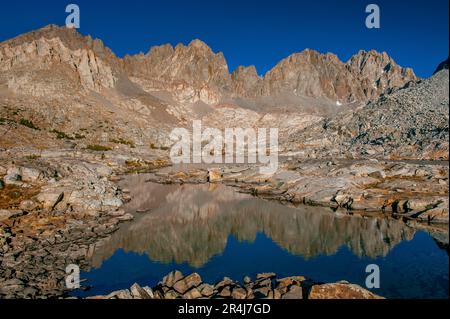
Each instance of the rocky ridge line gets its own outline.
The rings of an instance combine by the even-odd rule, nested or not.
[[[151,48],[147,54],[140,54],[119,58],[98,39],[94,40],[89,36],[83,37],[74,30],[51,25],[7,41],[0,43],[0,71],[5,72],[15,70],[15,78],[0,76],[0,83],[5,80],[9,88],[17,91],[40,95],[58,92],[57,87],[51,90],[37,83],[45,70],[60,66],[58,77],[69,83],[73,82],[71,74],[78,73],[78,85],[85,89],[99,91],[117,86],[121,79],[128,78],[141,85],[147,90],[165,89],[170,91],[182,101],[193,103],[199,101],[209,104],[217,104],[225,99],[237,97],[254,99],[259,97],[289,94],[327,99],[335,103],[365,102],[376,99],[382,94],[390,90],[418,80],[411,69],[400,68],[386,53],[360,51],[346,63],[341,62],[337,56],[331,53],[323,54],[309,49],[293,54],[280,62],[263,77],[258,76],[254,67],[240,67],[230,75],[227,63],[222,53],[215,53],[202,41],[194,40],[187,46],[179,44],[175,47],[164,45]]]

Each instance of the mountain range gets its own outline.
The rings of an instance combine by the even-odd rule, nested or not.
[[[215,53],[202,41],[194,40],[188,45],[179,44],[174,47],[169,44],[153,47],[148,52],[119,58],[100,40],[80,35],[76,30],[51,25],[0,43],[0,100],[2,123],[8,123],[18,130],[18,138],[0,137],[3,146],[31,144],[35,146],[42,142],[42,147],[54,146],[85,147],[89,142],[118,148],[125,145],[169,147],[168,131],[177,126],[189,127],[192,120],[201,119],[206,125],[214,127],[279,127],[282,143],[292,141],[289,137],[296,136],[296,143],[285,144],[285,151],[299,151],[294,146],[302,143],[302,153],[309,133],[318,131],[325,121],[337,121],[345,113],[356,126],[362,116],[355,116],[363,107],[363,114],[373,114],[367,106],[374,107],[380,100],[402,91],[413,89],[425,82],[415,75],[412,69],[400,67],[386,52],[360,51],[344,63],[333,53],[324,54],[308,49],[285,58],[263,76],[258,75],[255,66],[241,66],[231,73],[223,53]],[[443,118],[448,118],[448,89],[438,93],[428,92],[443,105]],[[439,122],[438,130],[445,135],[443,141],[438,141],[440,149],[448,147],[448,127]],[[340,137],[338,154],[344,156],[352,142]],[[363,155],[368,152],[359,150],[351,156]],[[306,152],[310,157],[317,153],[315,146],[313,152]],[[384,150],[379,154],[388,155],[392,150]],[[442,81],[448,81],[448,61],[446,75]],[[437,70],[445,70],[445,62]],[[321,141],[321,146],[326,146],[328,142]],[[319,139],[328,138],[322,134]],[[59,138],[50,138],[56,134]]]

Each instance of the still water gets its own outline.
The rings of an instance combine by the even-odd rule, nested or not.
[[[170,271],[177,269],[186,274],[197,271],[205,282],[213,283],[227,276],[239,281],[246,275],[253,277],[262,272],[276,272],[279,278],[294,275],[302,275],[316,281],[329,282],[344,280],[364,286],[366,276],[365,269],[368,264],[378,264],[381,272],[381,287],[371,291],[388,298],[448,298],[449,280],[448,276],[449,260],[447,251],[440,248],[427,233],[414,230],[398,220],[382,218],[366,218],[335,213],[328,209],[315,207],[290,207],[239,193],[231,188],[219,185],[162,185],[146,182],[146,175],[128,177],[121,187],[130,189],[134,199],[124,207],[129,212],[137,212],[135,220],[122,226],[107,242],[96,248],[91,261],[93,268],[81,274],[82,279],[87,279],[86,284],[93,287],[88,291],[73,293],[79,296],[106,294],[116,290],[127,288],[136,282],[141,285],[154,286]]]

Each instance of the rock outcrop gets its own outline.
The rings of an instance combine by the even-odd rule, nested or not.
[[[19,94],[29,94],[34,96],[61,95],[81,89],[98,91],[104,88],[110,88],[114,87],[119,71],[117,67],[117,59],[113,53],[102,44],[101,40],[94,40],[90,37],[83,37],[74,30],[51,25],[44,28],[18,37],[0,44],[0,83],[6,83],[8,88]]]
[[[154,90],[167,90],[172,91],[179,100],[185,103],[194,103],[198,101],[202,101],[208,104],[217,104],[222,98],[221,92],[228,92],[231,88],[231,77],[228,71],[228,66],[222,53],[214,53],[206,44],[199,40],[194,40],[187,46],[180,44],[174,48],[170,45],[165,45],[154,47],[145,55],[126,56],[123,62],[126,73],[133,77],[144,79],[146,81],[147,89]]]

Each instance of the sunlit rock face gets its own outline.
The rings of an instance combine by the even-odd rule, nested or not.
[[[374,50],[368,51],[361,50],[350,59],[345,65],[348,70],[356,77],[367,100],[375,100],[381,95],[387,93],[396,88],[401,88],[410,83],[418,80],[411,68],[402,68],[385,52],[380,53]]]
[[[231,77],[229,73],[227,64],[222,53],[214,53],[206,44],[199,40],[194,40],[187,46],[180,44],[174,48],[168,45],[153,47],[146,55],[128,56],[124,58],[124,67],[127,73],[134,77],[142,78],[150,82],[155,90],[162,89],[173,91],[177,98],[181,101],[187,103],[194,103],[200,101],[209,104],[216,104],[220,101],[222,97],[221,93],[231,90]]]
[[[373,257],[384,256],[401,241],[413,239],[414,231],[403,223],[393,220],[375,218],[371,219],[334,213],[330,210],[313,207],[289,207],[273,202],[266,201],[238,193],[233,189],[218,185],[169,185],[145,183],[145,177],[136,177],[126,185],[135,196],[125,209],[132,211],[147,210],[136,221],[120,230],[94,252],[92,263],[96,268],[120,247],[126,251],[146,254],[154,261],[169,263],[173,261],[180,263],[185,262],[195,267],[201,267],[214,256],[223,252],[227,244],[228,237],[232,235],[239,241],[254,241],[258,232],[263,233],[292,254],[308,258],[312,258],[319,255],[333,255],[343,246],[348,247],[355,255]]]
[[[83,37],[72,29],[61,28],[54,26],[49,26],[42,29],[23,35],[0,44],[0,82],[6,81],[9,89],[21,94],[29,94],[34,96],[57,95],[62,95],[82,89],[97,91],[106,88],[113,88],[117,79],[117,59],[113,53],[102,44],[101,40],[94,40],[89,37]]]
[[[280,62],[264,76],[259,76],[254,66],[246,67],[238,67],[231,75],[224,56],[221,52],[216,53],[206,44],[199,40],[194,40],[188,45],[179,44],[174,47],[168,44],[152,47],[147,54],[139,54],[119,59],[99,40],[81,36],[75,30],[51,25],[4,42],[0,46],[0,71],[7,73],[14,73],[14,79],[7,77],[8,87],[15,91],[40,96],[51,93],[55,94],[65,88],[77,89],[77,85],[85,89],[97,91],[115,86],[119,78],[123,76],[134,79],[150,91],[164,90],[171,92],[179,102],[188,103],[202,102],[214,105],[230,97],[251,98],[282,95],[287,93],[305,97],[324,98],[340,104],[373,100],[390,90],[402,87],[406,84],[417,79],[412,70],[400,67],[385,53],[360,51],[345,64],[335,55],[330,53],[324,54],[309,49],[293,54]],[[44,80],[53,77],[53,82]]]

